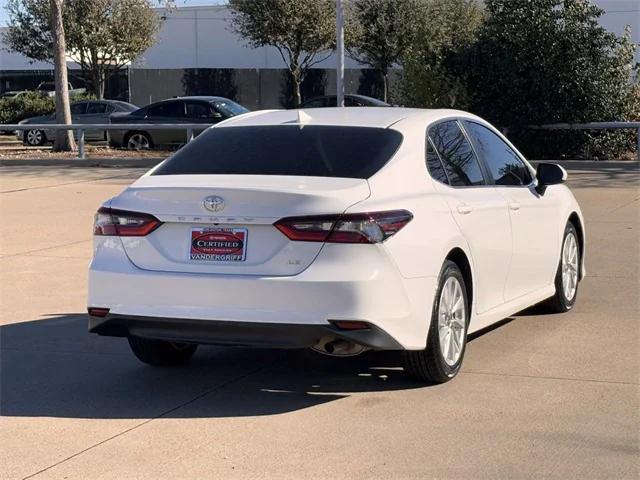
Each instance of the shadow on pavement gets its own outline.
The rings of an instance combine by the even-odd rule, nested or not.
[[[427,387],[407,376],[403,371],[400,352],[367,352],[356,357],[332,358],[308,350],[290,351],[280,350],[201,346],[191,362],[184,367],[156,368],[142,364],[132,354],[125,339],[99,336],[87,333],[85,314],[64,314],[45,319],[0,326],[0,416],[91,418],[210,417],[228,417],[270,415],[294,411],[341,399],[355,393],[402,390]],[[514,318],[509,318],[470,336],[471,341],[510,322]],[[191,404],[189,409],[179,408]]]
[[[87,334],[85,315],[55,315],[48,319],[11,324],[0,327],[0,414],[6,416],[39,416],[81,418],[147,418],[161,415],[167,417],[225,417],[269,415],[293,411],[341,399],[352,393],[398,390],[424,387],[406,376],[400,367],[400,358],[397,352],[369,352],[359,357],[336,359],[305,351],[291,351],[239,348],[201,347],[188,366],[176,368],[154,368],[141,364],[130,352],[126,340]],[[191,403],[188,409],[178,408]]]

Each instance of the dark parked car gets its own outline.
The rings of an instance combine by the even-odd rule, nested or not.
[[[377,107],[392,106],[378,99],[362,95],[352,94],[346,94],[344,97],[344,107]],[[336,95],[329,95],[327,96],[321,96],[312,98],[304,102],[301,106],[301,108],[312,108],[335,107],[337,106]]]
[[[195,136],[204,130],[208,125],[217,123],[228,118],[248,112],[249,110],[231,100],[222,97],[204,96],[195,96],[191,97],[180,97],[162,101],[147,106],[128,114],[111,115],[111,123],[116,124],[139,123],[161,124],[200,123],[205,124],[202,129],[194,131]],[[146,149],[161,145],[180,145],[185,143],[187,133],[185,129],[157,130],[148,131],[123,129],[109,131],[109,142],[111,146],[133,149]]]
[[[105,124],[110,123],[109,120],[110,115],[116,112],[120,112],[125,113],[134,111],[139,108],[132,104],[125,102],[113,100],[86,100],[71,103],[71,109],[72,123],[77,124]],[[23,141],[26,145],[37,146],[42,145],[49,141],[53,141],[55,134],[55,130],[42,130],[35,129],[31,130],[17,130],[17,138]],[[18,124],[52,124],[56,123],[55,114],[51,114],[43,116],[32,117],[23,120]],[[106,130],[87,130],[85,133],[85,140],[101,141],[107,138]]]

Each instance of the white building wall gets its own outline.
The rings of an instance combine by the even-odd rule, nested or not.
[[[143,54],[134,64],[135,68],[169,69],[176,68],[280,68],[286,67],[277,50],[273,47],[252,48],[240,37],[233,33],[230,27],[231,13],[226,6],[212,6],[208,7],[183,7],[170,10],[158,9],[159,13],[164,19],[157,43]],[[319,68],[335,68],[335,55],[331,55],[328,59],[316,65]],[[357,62],[347,58],[345,68],[358,68]]]
[[[285,66],[276,49],[271,47],[253,49],[247,46],[245,41],[230,31],[230,13],[226,6],[201,6],[197,7],[181,7],[168,11],[158,8],[158,13],[166,18],[162,26],[157,43],[133,63],[136,68],[281,68]],[[592,0],[607,12],[601,18],[601,25],[620,36],[623,32],[626,24],[632,27],[632,38],[635,43],[640,43],[640,0]],[[22,55],[8,51],[2,41],[1,34],[4,28],[0,27],[0,71],[23,70],[52,70],[52,65],[45,62],[32,62]],[[335,55],[317,65],[318,68],[335,68]],[[346,68],[358,68],[358,63],[346,57]],[[640,51],[636,51],[636,58],[640,62]],[[70,68],[77,68],[76,64],[70,63]]]
[[[52,65],[46,62],[35,62],[31,63],[29,59],[20,54],[13,52],[9,52],[3,41],[3,35],[7,28],[5,27],[0,27],[0,70],[47,70],[52,69]]]

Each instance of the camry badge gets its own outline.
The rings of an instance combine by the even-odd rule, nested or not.
[[[223,198],[219,196],[212,195],[207,197],[203,201],[203,206],[208,210],[214,212],[218,212],[223,210],[225,206],[225,202]]]

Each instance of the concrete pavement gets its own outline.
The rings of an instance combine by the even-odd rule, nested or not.
[[[0,167],[0,217],[2,221],[0,252],[0,478],[124,479],[193,478],[616,478],[637,478],[639,461],[640,177],[636,164],[593,164],[570,165],[570,182],[587,218],[588,276],[581,285],[576,309],[567,315],[536,315],[528,311],[470,342],[462,373],[450,384],[426,388],[405,377],[395,354],[371,354],[348,360],[321,359],[301,352],[202,347],[189,367],[162,370],[141,365],[132,357],[124,340],[87,335],[85,317],[86,271],[91,253],[91,218],[101,201],[120,191],[143,171],[138,169]]]

